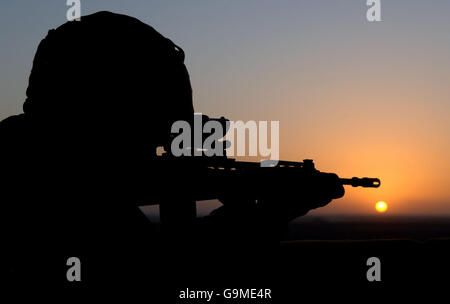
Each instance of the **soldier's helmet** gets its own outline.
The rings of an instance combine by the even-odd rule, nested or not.
[[[82,17],[80,21],[71,21],[49,31],[47,36],[39,44],[33,63],[24,109],[25,115],[40,121],[55,123],[65,126],[77,124],[89,125],[90,128],[101,125],[104,129],[120,127],[132,132],[139,130],[143,132],[157,128],[167,128],[167,123],[179,119],[189,119],[193,112],[192,91],[188,73],[184,63],[184,51],[150,26],[132,17],[108,12],[99,12],[94,14]]]

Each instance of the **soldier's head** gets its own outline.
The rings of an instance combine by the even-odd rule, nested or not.
[[[55,128],[75,128],[105,132],[126,138],[134,137],[148,140],[159,141],[171,122],[180,119],[188,119],[193,114],[192,91],[188,73],[184,64],[184,51],[150,26],[132,17],[106,12],[99,12],[94,14],[82,17],[80,21],[68,22],[53,30],[41,41],[34,59],[24,109],[26,115],[38,121],[56,124]]]

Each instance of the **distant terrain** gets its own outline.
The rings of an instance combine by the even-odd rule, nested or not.
[[[291,223],[282,240],[372,240],[395,239],[409,239],[419,241],[425,241],[431,239],[450,238],[450,216],[401,216],[385,214],[372,216],[364,215],[359,216],[351,215],[310,215],[298,218]],[[159,214],[157,206],[151,206],[141,209],[153,223],[159,223]],[[209,210],[200,210],[199,216],[207,215],[213,208]]]
[[[450,238],[450,217],[426,216],[406,216],[376,215],[374,216],[323,216],[319,217],[313,216],[300,218],[291,223],[285,237],[286,240],[361,240],[384,239],[410,239],[420,241],[425,241],[429,239],[442,238]]]

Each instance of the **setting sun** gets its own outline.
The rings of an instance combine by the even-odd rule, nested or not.
[[[382,201],[380,201],[376,203],[375,208],[378,212],[382,213],[386,212],[387,208],[388,207],[386,202]]]

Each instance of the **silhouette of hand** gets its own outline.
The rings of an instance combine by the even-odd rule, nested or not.
[[[310,210],[325,206],[333,200],[342,197],[345,191],[337,175],[332,173],[323,173],[310,179],[304,184],[300,184],[298,187],[281,191],[280,196],[276,198],[265,198],[258,201],[258,209],[262,216],[273,219],[275,218],[280,223],[286,223],[300,216],[304,215]]]
[[[273,222],[277,222],[280,224],[285,224],[297,217],[304,215],[310,210],[325,206],[333,200],[342,197],[345,191],[337,175],[332,173],[320,173],[322,174],[312,176],[302,182],[294,181],[285,185],[278,185],[280,188],[276,196],[265,197],[258,200],[256,204],[254,200],[240,198],[239,193],[220,199],[223,204],[223,206],[213,212],[212,215],[220,216],[226,218],[235,220],[239,219],[244,221],[252,218],[266,223]]]

